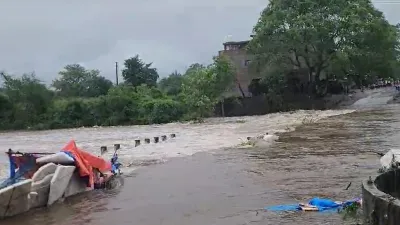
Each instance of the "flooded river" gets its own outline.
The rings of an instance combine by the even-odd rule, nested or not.
[[[351,109],[328,111],[298,111],[290,113],[280,113],[254,117],[212,119],[203,124],[172,124],[156,126],[141,126],[98,128],[86,128],[37,132],[17,132],[0,134],[0,144],[6,149],[37,151],[58,151],[70,139],[75,139],[78,145],[97,154],[101,145],[107,145],[110,149],[114,143],[121,143],[121,155],[124,165],[131,164],[130,168],[125,168],[126,174],[123,187],[112,191],[96,191],[69,199],[64,202],[48,209],[39,209],[22,216],[0,222],[1,225],[79,225],[83,224],[100,225],[126,225],[130,224],[145,225],[190,225],[293,224],[354,224],[355,220],[343,220],[342,216],[336,213],[279,213],[262,211],[263,207],[271,205],[296,203],[300,201],[306,201],[315,196],[344,200],[361,196],[360,181],[375,173],[379,165],[379,158],[373,151],[385,151],[400,144],[400,106],[385,104],[387,95],[378,92],[367,100],[358,101]],[[235,148],[245,137],[257,135],[265,132],[276,133],[280,136],[277,142],[262,142],[253,148]],[[134,147],[134,139],[166,135],[175,133],[176,137],[165,142]],[[3,176],[6,171],[5,158],[0,158]],[[351,181],[350,189],[344,190]]]

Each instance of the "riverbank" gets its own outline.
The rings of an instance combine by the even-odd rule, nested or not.
[[[149,118],[157,115],[164,118],[160,124],[164,124],[170,122],[191,123],[187,116],[177,116],[178,110],[174,110],[168,105],[154,105],[154,110],[146,109],[151,111],[144,114],[138,124],[134,117],[138,116],[136,111],[143,111],[136,109],[131,112],[132,116],[125,115],[125,110],[122,114],[115,112],[116,114],[111,123],[110,118],[102,119],[102,110],[108,111],[112,110],[107,108],[95,107],[87,101],[77,99],[75,102],[67,102],[68,107],[64,105],[60,106],[60,112],[54,112],[54,116],[61,117],[53,122],[52,116],[48,116],[48,121],[45,119],[41,122],[30,126],[25,129],[6,129],[0,130],[0,132],[28,131],[47,130],[55,130],[77,128],[83,127],[130,126],[133,124],[142,125],[150,125],[154,123]],[[352,90],[352,94],[343,94],[331,95],[318,99],[312,99],[307,96],[299,96],[295,99],[290,99],[293,103],[291,107],[287,108],[282,111],[307,110],[322,110],[342,108],[351,104],[360,99],[368,96],[369,90],[362,92],[359,90]],[[240,116],[263,115],[271,113],[276,113],[276,109],[271,110],[267,100],[259,96],[253,98],[243,99],[243,103],[236,105],[230,109],[229,104],[225,106],[225,116],[229,117]],[[219,117],[222,111],[219,104],[215,111],[215,116]],[[168,108],[167,112],[162,110],[164,106]],[[171,114],[171,110],[175,112]],[[172,117],[166,115],[173,115]],[[122,117],[126,119],[121,120]]]
[[[224,110],[221,104],[217,105],[214,112],[215,116],[222,117],[257,115],[262,115],[276,112],[278,108],[282,111],[309,110],[327,110],[344,108],[350,106],[357,101],[367,97],[378,91],[378,92],[384,90],[383,89],[367,90],[362,91],[359,89],[354,89],[348,94],[329,94],[322,98],[312,97],[302,94],[286,96],[283,100],[279,100],[269,99],[266,95],[261,95],[252,97],[226,100],[224,103]],[[276,101],[284,101],[283,105]]]
[[[352,94],[348,94],[332,95],[325,98],[317,101],[306,99],[307,104],[315,104],[317,107],[305,107],[293,108],[293,110],[287,110],[285,111],[306,110],[322,110],[337,109],[337,108],[350,105],[354,102],[368,95],[360,92],[356,91]],[[21,131],[31,131],[56,130],[79,129],[81,128],[90,127],[96,128],[103,127],[111,127],[134,126],[144,126],[151,125],[157,126],[163,124],[168,124],[168,122],[157,124],[145,124],[132,125],[128,123],[124,123],[113,125],[98,125],[89,123],[83,124],[74,122],[73,124],[81,124],[81,125],[62,127],[64,126],[54,126],[50,124],[42,123],[29,127],[25,129],[20,129],[14,130],[12,129],[0,130],[0,133],[16,132]],[[239,113],[238,115],[227,115],[227,117],[247,116],[260,115],[267,115],[269,114],[280,113],[275,111],[269,113],[268,114],[266,110],[263,114],[258,112],[263,112],[262,105],[267,105],[266,101],[259,102],[255,99],[254,103],[258,103],[256,105],[255,114],[253,110],[248,111],[248,107],[244,105],[240,105],[241,110],[243,109],[247,112],[243,113]],[[170,120],[169,124],[170,123],[180,123],[185,124],[187,123],[192,124],[193,120],[181,119],[183,120]],[[206,118],[201,122],[211,119],[216,117],[208,117],[210,118]],[[93,118],[88,119],[87,121],[94,120],[95,115],[92,115]],[[90,117],[90,113],[84,116],[85,117]],[[303,104],[300,101],[299,105]],[[221,116],[216,115],[217,118]]]
[[[354,89],[349,92],[351,93],[345,94],[331,94],[323,98],[323,106],[321,106],[325,109],[340,109],[347,108],[351,106],[360,100],[365,100],[367,101],[371,100],[367,98],[372,98],[386,96],[392,97],[396,94],[393,87],[380,87],[382,88],[368,89],[364,89],[363,91],[359,89]],[[388,102],[384,102],[385,104]],[[360,105],[364,105],[366,104],[362,104]]]
[[[348,94],[342,94],[332,95],[325,98],[326,104],[326,108],[331,109],[343,108],[344,107],[350,106],[359,100],[367,97],[373,93],[371,90],[366,90],[362,91],[358,89],[354,90],[352,90],[352,92]]]

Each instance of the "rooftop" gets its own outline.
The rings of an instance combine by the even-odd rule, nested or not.
[[[245,45],[249,43],[250,41],[248,40],[246,41],[236,41],[238,42],[232,41],[223,43],[224,46],[229,45]]]

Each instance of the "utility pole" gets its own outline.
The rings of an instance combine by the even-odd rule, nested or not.
[[[118,62],[115,62],[115,71],[116,81],[116,85],[120,84],[119,83],[118,78]]]

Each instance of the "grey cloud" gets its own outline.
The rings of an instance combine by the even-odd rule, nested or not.
[[[225,36],[232,35],[232,40],[242,40],[247,39],[263,8],[267,5],[268,1],[258,0],[205,0],[201,1],[187,0],[171,0],[165,1],[157,0],[135,1],[122,0],[110,1],[88,0],[52,1],[48,0],[28,1],[1,0],[0,5],[2,12],[0,16],[0,68],[16,74],[34,71],[42,80],[49,82],[57,76],[57,72],[66,64],[75,63],[81,63],[89,68],[101,69],[103,75],[114,80],[114,64],[116,60],[122,65],[124,59],[138,54],[147,62],[153,62],[158,69],[161,75],[166,75],[176,69],[183,72],[193,62],[209,63],[213,57],[222,47]],[[399,17],[397,13],[400,4],[394,4],[376,3],[378,7],[386,13],[391,22],[398,22]]]

